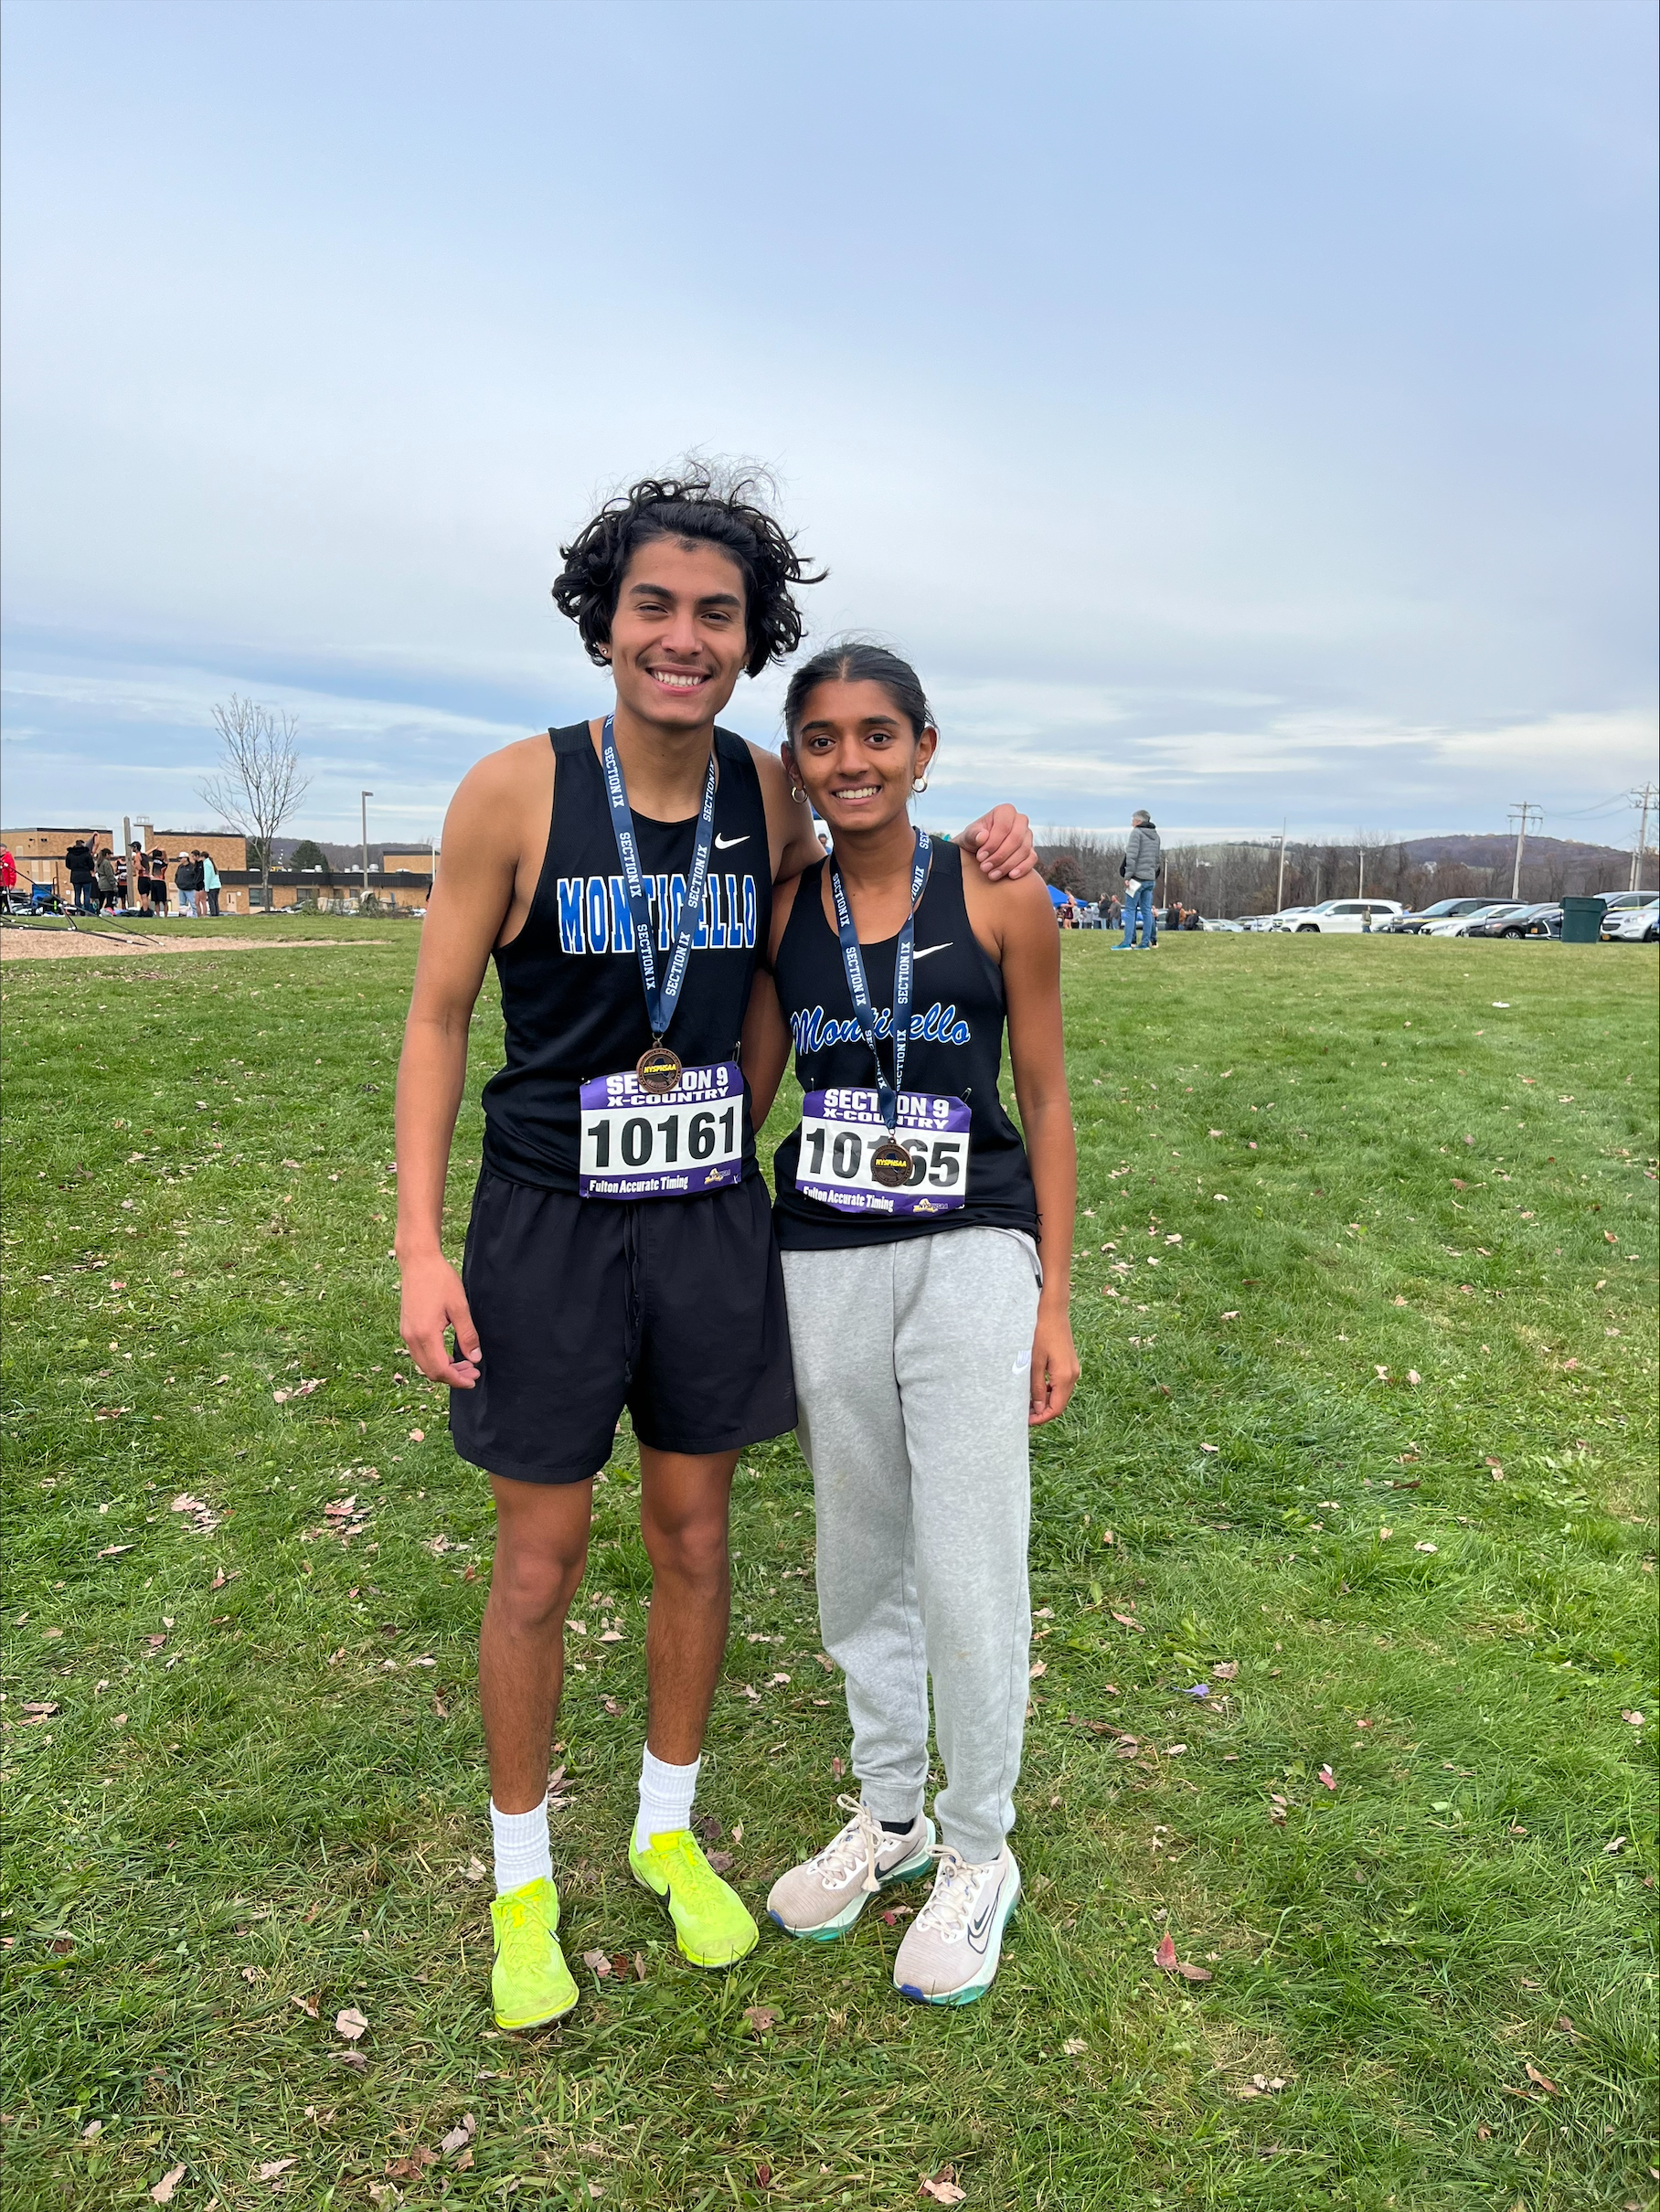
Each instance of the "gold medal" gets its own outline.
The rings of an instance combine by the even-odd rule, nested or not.
[[[913,1170],[913,1161],[910,1153],[895,1136],[889,1135],[878,1143],[870,1159],[870,1173],[878,1183],[888,1187],[899,1187],[909,1180]]]
[[[656,1041],[642,1055],[634,1067],[636,1079],[642,1089],[654,1095],[663,1095],[674,1090],[683,1072],[683,1065],[678,1056],[670,1048]]]

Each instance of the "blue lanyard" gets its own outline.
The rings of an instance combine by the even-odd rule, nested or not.
[[[718,769],[713,740],[686,894],[666,973],[659,990],[655,950],[643,871],[622,766],[614,746],[613,718],[607,716],[601,733],[601,760],[606,792],[633,923],[634,942],[644,989],[647,1014],[654,1042],[662,1040],[672,1020],[682,988],[695,930],[701,913],[712,843]]]
[[[892,1014],[893,1083],[887,1083],[878,1046],[876,1016],[870,999],[861,952],[841,875],[833,856],[828,862],[831,889],[844,962],[857,1025],[876,1061],[878,1109],[890,1135],[897,1133],[898,1096],[901,1084],[911,1005],[915,914],[929,876],[931,840],[926,830],[917,828],[910,886],[910,909],[898,939]]]

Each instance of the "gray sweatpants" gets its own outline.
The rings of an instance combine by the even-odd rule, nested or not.
[[[1029,1239],[1001,1230],[975,1228],[827,1251],[783,1251],[799,1415],[798,1439],[814,1479],[820,1620],[826,1651],[845,1671],[855,1768],[864,1802],[879,1820],[911,1820],[921,1810],[927,1776],[930,1680],[940,1758],[948,1780],[935,1808],[944,1840],[973,1864],[995,1860],[1012,1824],[1027,1694],[1030,1616],[1027,1579],[1029,1364],[1038,1303],[1038,1258]]]

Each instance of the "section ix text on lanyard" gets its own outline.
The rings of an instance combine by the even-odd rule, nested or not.
[[[604,783],[630,912],[654,1042],[636,1062],[635,1076],[643,1090],[663,1095],[674,1090],[683,1072],[682,1060],[664,1041],[681,994],[696,927],[702,909],[713,837],[717,780],[716,750],[711,748],[685,899],[666,970],[659,988],[656,957],[644,875],[622,766],[614,743],[614,717],[605,717],[601,749]]]
[[[829,861],[830,884],[843,959],[857,1022],[875,1060],[878,1108],[888,1133],[871,1157],[869,1173],[882,1185],[894,1188],[907,1182],[912,1172],[912,1157],[897,1134],[899,1101],[910,1016],[914,958],[914,920],[931,867],[931,840],[927,831],[916,828],[909,912],[898,938],[891,1025],[893,1079],[890,1086],[884,1073],[877,1033],[877,1018],[869,995],[862,955],[846,889],[833,855]]]

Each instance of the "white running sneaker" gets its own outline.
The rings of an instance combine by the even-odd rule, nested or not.
[[[844,1794],[835,1802],[854,1815],[821,1852],[780,1877],[768,1895],[769,1916],[787,1935],[812,1940],[829,1941],[851,1930],[869,1898],[889,1884],[925,1874],[936,1855],[934,1824],[921,1815],[903,1834],[889,1834],[858,1800]]]
[[[1004,1931],[1016,1909],[1022,1887],[1017,1865],[1006,1844],[995,1861],[973,1866],[948,1845],[939,1852],[939,1868],[930,1898],[907,1931],[895,1960],[892,1981],[900,1993],[912,2000],[941,2005],[961,2005],[976,2000],[990,1985],[997,1971]]]

